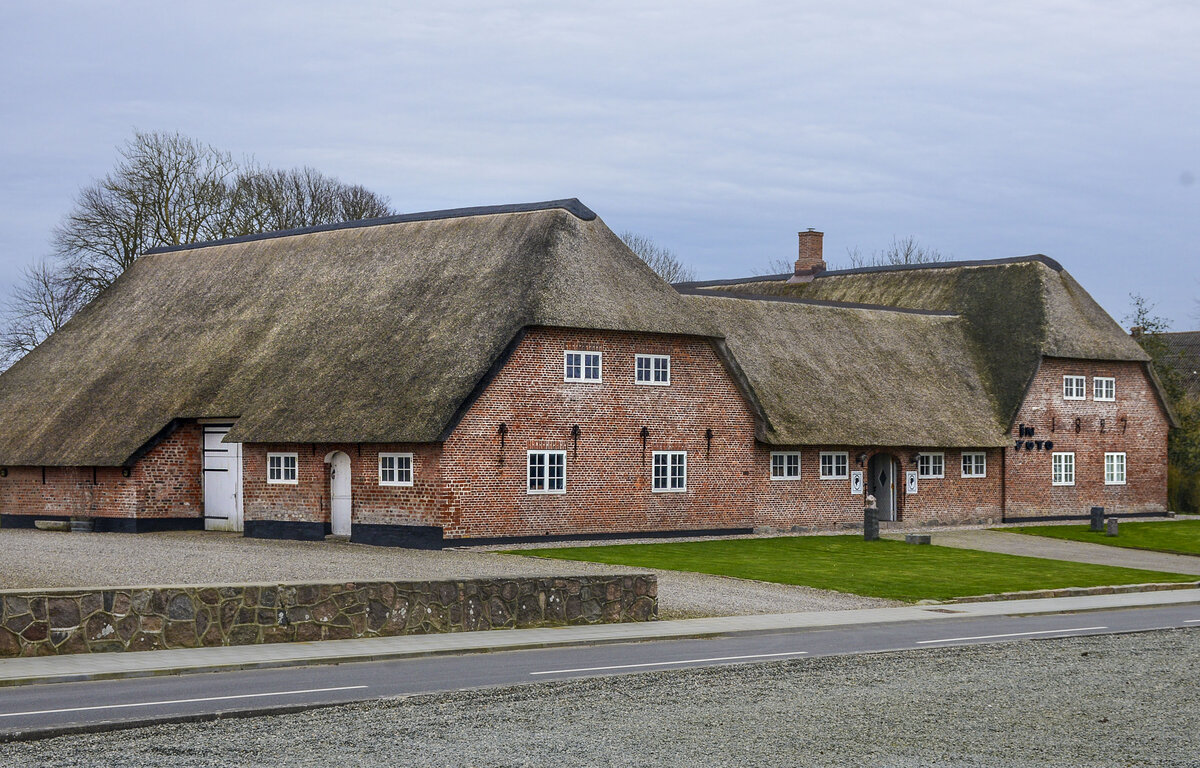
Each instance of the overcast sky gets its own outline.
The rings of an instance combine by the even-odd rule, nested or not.
[[[662,2],[312,3],[6,2],[0,11],[0,105],[0,290],[7,291],[19,266],[48,252],[50,230],[70,208],[78,189],[113,166],[116,147],[136,129],[180,132],[275,167],[308,165],[387,195],[401,212],[578,197],[617,231],[636,230],[675,250],[704,279],[745,275],[795,255],[798,229],[823,229],[827,259],[837,264],[853,246],[868,254],[907,234],[957,260],[1044,253],[1057,259],[1120,321],[1134,291],[1144,295],[1180,330],[1200,327],[1200,4],[1182,2],[920,2]]]

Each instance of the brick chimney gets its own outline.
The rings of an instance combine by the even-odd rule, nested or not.
[[[826,270],[826,264],[823,258],[823,233],[810,228],[806,231],[799,232],[799,252],[794,274],[787,282],[792,283],[804,283],[811,282],[816,275]]]

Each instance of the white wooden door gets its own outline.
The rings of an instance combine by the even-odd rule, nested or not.
[[[205,530],[243,531],[242,498],[242,455],[240,443],[226,443],[221,441],[229,431],[232,425],[204,425],[203,430],[203,474]]]
[[[336,452],[331,459],[330,479],[331,491],[331,527],[333,535],[346,536],[351,535],[351,463],[350,458],[345,452]]]

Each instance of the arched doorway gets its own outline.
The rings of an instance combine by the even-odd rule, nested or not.
[[[330,453],[326,460],[330,465],[330,476],[331,522],[332,535],[348,537],[351,533],[351,512],[352,508],[351,487],[351,461],[349,455],[340,451]]]
[[[882,453],[872,456],[868,463],[868,492],[875,497],[879,513],[879,521],[896,521],[896,484],[897,464],[895,458],[889,454]]]

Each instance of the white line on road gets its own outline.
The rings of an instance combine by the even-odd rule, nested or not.
[[[625,669],[710,662],[739,660],[804,655],[808,653],[803,651],[791,652],[720,657],[679,660],[659,662],[603,666],[584,668],[563,669],[531,672],[530,675],[540,675]]]
[[[79,707],[45,710],[7,713],[0,713],[0,717],[12,717],[114,709],[219,701],[277,696],[285,696],[351,690],[367,688],[366,685],[349,686],[272,692],[184,699]]]
[[[1200,623],[1200,619],[1195,619],[1193,620],[1185,620],[1184,623]]]
[[[1073,628],[1000,634],[981,636],[946,638],[942,639],[917,641],[918,644],[940,643],[1001,638],[1047,634],[1052,634],[1101,630],[1108,629],[1102,625],[1093,627]]]

